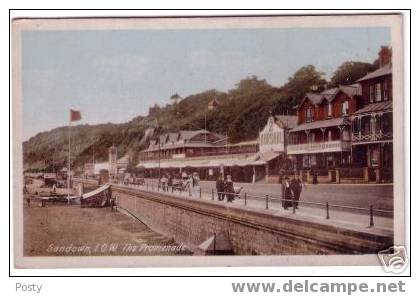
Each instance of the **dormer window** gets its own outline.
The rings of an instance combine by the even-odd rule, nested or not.
[[[313,108],[307,108],[305,111],[305,118],[306,122],[312,122],[313,120]]]
[[[328,103],[327,108],[328,111],[327,114],[329,118],[332,117],[332,107],[331,103]]]
[[[349,105],[348,101],[344,101],[341,105],[341,112],[342,116],[348,115],[349,111]]]

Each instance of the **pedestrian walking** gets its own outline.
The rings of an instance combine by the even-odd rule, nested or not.
[[[297,209],[299,205],[300,196],[302,191],[303,185],[302,180],[301,180],[299,175],[295,173],[294,177],[291,182],[291,190],[293,194],[293,206]]]
[[[227,202],[233,202],[235,193],[233,181],[231,175],[227,175],[227,178],[225,184],[225,189],[227,200]]]
[[[166,176],[167,175],[163,175],[160,180],[160,185],[163,191],[168,191],[166,190],[167,188],[167,184],[168,180]]]
[[[168,191],[169,189],[170,188],[172,192],[174,191],[173,186],[173,178],[172,174],[169,174],[168,179],[168,184],[167,182],[168,186]]]
[[[220,175],[218,175],[218,177],[216,181],[216,188],[219,202],[224,200],[225,193],[224,195],[225,189],[225,181],[224,181],[222,176]]]
[[[287,175],[284,179],[284,180],[282,183],[282,205],[285,210],[292,206],[292,193],[289,178]]]
[[[199,196],[200,186],[199,184],[200,180],[199,176],[197,172],[194,172],[192,178],[192,183],[193,197],[197,197]]]
[[[318,176],[316,171],[313,167],[312,172],[313,180],[313,184],[318,184]]]
[[[188,196],[191,196],[193,192],[192,193],[193,189],[193,179],[192,175],[188,175],[187,181],[186,183],[186,187],[188,190]]]

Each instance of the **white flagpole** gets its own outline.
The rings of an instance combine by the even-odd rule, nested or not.
[[[68,134],[68,169],[67,176],[68,190],[68,194],[67,198],[68,200],[68,205],[70,201],[70,177],[71,163],[70,165],[71,159],[71,150],[70,152],[71,146],[71,114],[70,115],[69,125]],[[71,111],[69,112],[71,113]]]

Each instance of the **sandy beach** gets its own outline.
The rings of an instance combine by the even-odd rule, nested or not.
[[[173,239],[165,237],[153,231],[137,220],[122,213],[110,210],[110,208],[82,208],[77,205],[55,204],[48,203],[46,207],[41,207],[37,199],[32,199],[30,207],[26,203],[23,210],[24,224],[24,256],[103,256],[164,255],[187,255],[192,253],[183,245],[177,244]]]

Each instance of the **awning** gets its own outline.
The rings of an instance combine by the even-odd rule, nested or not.
[[[334,126],[350,125],[350,121],[347,118],[343,117],[339,117],[341,118],[335,118],[327,120],[317,121],[302,124],[297,126],[291,130],[289,131],[291,132],[295,132],[299,131],[316,129],[329,127]]]
[[[256,154],[246,158],[244,157],[229,158],[207,159],[198,160],[196,159],[170,160],[172,161],[165,160],[160,161],[160,168],[183,168],[187,167],[196,168],[207,168],[224,166],[225,167],[238,166],[242,167],[252,165],[263,165],[268,161],[279,155],[278,153],[266,153],[263,160],[260,155]],[[151,162],[142,162],[137,165],[137,167],[142,167],[146,169],[157,168],[159,167],[159,163],[156,161]]]
[[[260,152],[257,159],[263,161],[268,162],[276,158],[281,154],[276,152],[269,150],[271,151]]]
[[[369,104],[355,112],[354,115],[358,115],[359,114],[377,112],[392,111],[392,101],[382,101],[384,102],[379,102],[371,104]]]

